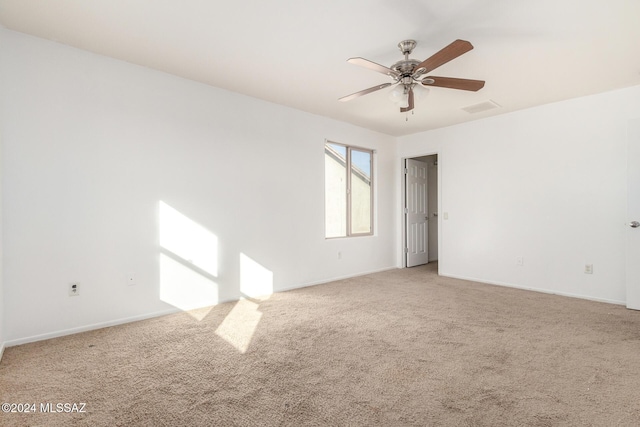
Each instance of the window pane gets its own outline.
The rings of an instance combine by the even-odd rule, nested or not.
[[[351,234],[371,233],[371,153],[351,149]]]
[[[325,235],[327,238],[334,237],[341,237],[346,236],[347,208],[347,192],[346,147],[335,144],[327,143],[325,146]]]

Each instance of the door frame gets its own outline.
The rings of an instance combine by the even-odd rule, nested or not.
[[[401,245],[400,249],[401,268],[407,268],[407,255],[405,251],[407,244],[406,232],[407,230],[407,218],[404,210],[406,206],[406,179],[405,174],[406,160],[419,158],[432,155],[436,155],[438,164],[437,173],[437,184],[438,216],[437,227],[438,233],[437,237],[438,255],[438,274],[439,274],[441,262],[443,258],[442,247],[443,243],[442,210],[442,155],[439,151],[416,155],[408,156],[401,158],[400,172],[401,188],[400,214],[401,218]]]
[[[630,222],[639,219],[638,204],[637,200],[634,196],[634,192],[637,192],[640,186],[637,185],[638,168],[632,163],[632,159],[637,159],[637,153],[640,153],[640,118],[627,120],[627,165],[626,182],[627,186],[626,190],[625,231],[625,287],[626,293],[625,300],[625,304],[628,309],[640,310],[640,295],[639,282],[640,269],[637,265],[637,258],[640,229],[635,229],[630,228]]]

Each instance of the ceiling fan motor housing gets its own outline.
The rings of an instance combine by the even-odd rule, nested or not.
[[[407,59],[403,60],[397,62],[391,66],[391,70],[392,69],[396,71],[402,75],[412,75],[414,68],[421,62],[413,59]]]

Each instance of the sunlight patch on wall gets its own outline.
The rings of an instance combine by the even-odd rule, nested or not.
[[[240,256],[240,292],[243,297],[256,298],[267,297],[273,293],[273,272],[269,270],[245,254],[241,253]]]
[[[160,253],[160,299],[165,302],[185,311],[216,305],[218,302],[218,285],[213,281],[197,272],[166,254]],[[198,320],[202,320],[209,312],[210,310],[199,310],[196,312],[189,313]]]
[[[159,205],[160,277],[160,300],[176,307],[184,311],[192,310],[217,304],[219,292],[218,285],[214,280],[218,275],[218,240],[217,236],[167,204],[160,200]],[[188,313],[200,320],[209,313],[209,309]]]
[[[237,349],[239,352],[244,354],[247,350],[251,342],[253,336],[263,314],[258,309],[259,305],[251,300],[239,300],[215,331],[216,334]]]
[[[164,249],[176,255],[187,262],[194,265],[215,277],[218,275],[218,239],[216,235],[170,206],[160,200],[159,209],[160,239],[160,246]]]

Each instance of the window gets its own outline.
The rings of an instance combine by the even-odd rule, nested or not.
[[[331,238],[364,235],[371,235],[373,231],[373,187],[372,183],[373,161],[373,151],[364,149],[352,147],[331,142],[325,142],[325,238]]]

